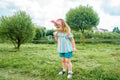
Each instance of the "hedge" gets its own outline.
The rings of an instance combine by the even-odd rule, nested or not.
[[[100,43],[105,43],[116,44],[120,44],[120,39],[87,39],[86,38],[85,43],[93,43],[91,44]],[[53,44],[58,43],[54,40],[33,40],[32,43],[39,44]],[[82,43],[83,42],[79,39],[77,39],[76,38],[75,43],[80,44],[78,43]]]
[[[55,44],[57,42],[54,40],[33,40],[32,43],[37,44]]]

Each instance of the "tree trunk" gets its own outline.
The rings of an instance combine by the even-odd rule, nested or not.
[[[85,41],[84,29],[81,30],[82,36],[82,42],[84,45]]]
[[[19,49],[21,44],[19,42],[17,45],[17,49]]]
[[[19,49],[21,44],[21,40],[19,39],[18,38],[17,49]]]
[[[84,45],[85,41],[85,37],[83,32],[82,34],[82,42]]]

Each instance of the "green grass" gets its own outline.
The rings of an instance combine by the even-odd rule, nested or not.
[[[26,44],[22,45],[20,50],[18,50],[14,49],[12,44],[2,44],[1,42],[0,47],[0,80],[67,80],[67,72],[65,75],[61,76],[57,75],[60,70],[61,70],[61,61],[56,50],[56,45],[46,44]],[[75,54],[74,52],[74,57],[72,58],[73,68],[73,73],[74,71],[73,78],[69,80],[120,80],[120,45],[108,44],[85,44],[84,46],[81,44],[77,44],[76,46],[78,50]]]

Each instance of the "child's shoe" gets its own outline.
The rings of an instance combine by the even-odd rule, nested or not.
[[[59,75],[62,75],[66,72],[62,70],[62,71],[59,72]]]
[[[68,78],[72,78],[72,74],[74,73],[68,73],[68,74],[67,78],[70,79]]]

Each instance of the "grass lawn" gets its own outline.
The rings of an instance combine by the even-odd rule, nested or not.
[[[46,44],[26,44],[22,45],[20,50],[18,50],[14,49],[12,44],[6,44],[1,43],[0,46],[0,80],[67,80],[67,72],[65,75],[61,76],[57,75],[58,73],[61,69],[61,61],[56,50],[56,45]],[[74,71],[73,78],[69,80],[120,80],[120,45],[108,44],[85,44],[84,46],[80,44],[77,44],[76,46],[78,50],[75,54],[74,52],[74,57],[72,58],[73,68],[73,73]]]

